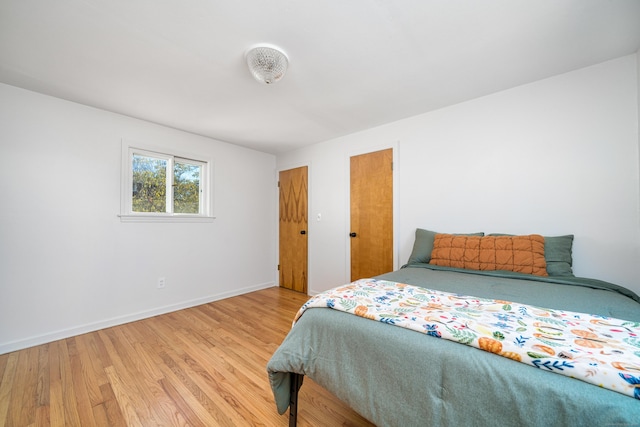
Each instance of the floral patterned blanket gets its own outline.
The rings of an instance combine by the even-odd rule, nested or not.
[[[640,399],[640,322],[636,322],[574,312],[542,308],[508,301],[487,299],[448,293],[390,281],[371,279],[361,279],[353,283],[318,294],[305,303],[297,313],[293,323],[310,307],[327,307],[385,323],[406,328],[439,338],[443,338],[503,356],[550,372],[554,372]]]

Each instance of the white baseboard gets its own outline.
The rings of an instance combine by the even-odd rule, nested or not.
[[[159,315],[216,301],[276,286],[273,282],[257,285],[220,293],[201,298],[196,299],[131,314],[112,318],[75,327],[65,329],[28,338],[0,344],[0,354],[3,354],[75,336],[94,331],[127,323],[152,317]]]

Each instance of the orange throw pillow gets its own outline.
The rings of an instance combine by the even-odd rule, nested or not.
[[[430,264],[442,266],[474,270],[501,270],[541,276],[548,276],[546,269],[546,263],[544,255],[544,237],[540,235],[508,236],[469,236],[445,234],[436,234],[431,255]]]

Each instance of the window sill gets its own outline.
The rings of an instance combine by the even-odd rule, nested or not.
[[[171,215],[125,215],[119,214],[118,216],[122,222],[140,222],[153,223],[157,222],[172,223],[172,222],[179,223],[207,223],[212,222],[217,218],[212,216]]]

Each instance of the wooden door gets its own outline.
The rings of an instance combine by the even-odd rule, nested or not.
[[[351,157],[350,164],[350,206],[351,226],[350,230],[351,254],[351,281],[371,277],[393,270],[393,174],[392,170],[393,154],[392,148],[380,151]]]
[[[279,285],[283,287],[307,294],[307,246],[308,216],[307,209],[308,199],[307,180],[308,168],[306,166],[298,168],[279,172]]]

